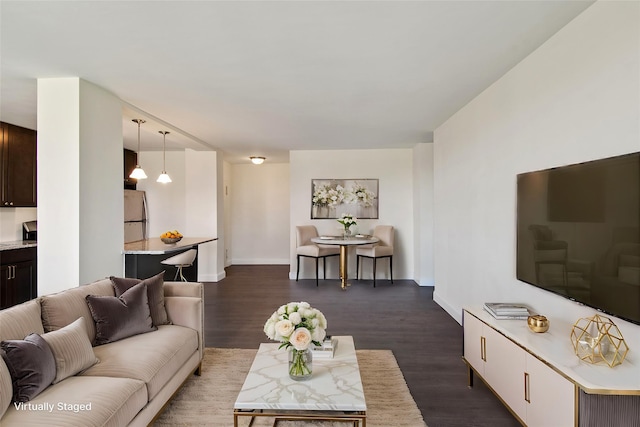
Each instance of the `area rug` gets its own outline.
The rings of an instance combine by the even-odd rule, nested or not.
[[[191,376],[156,421],[154,426],[200,426],[233,427],[233,405],[257,351],[257,350],[206,348],[202,369],[202,376]],[[410,393],[393,353],[388,350],[356,350],[367,406],[367,427],[426,427],[420,411]],[[347,423],[287,421],[277,423],[278,427],[308,426],[317,427],[345,427]],[[273,420],[266,417],[256,417],[253,427],[273,426]],[[251,417],[241,417],[242,426],[247,426]]]

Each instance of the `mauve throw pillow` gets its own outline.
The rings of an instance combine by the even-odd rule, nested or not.
[[[27,402],[35,397],[52,383],[56,375],[56,366],[53,353],[46,341],[36,333],[28,335],[24,340],[6,340],[1,342],[2,356],[10,372],[13,388],[13,401],[18,402]]]
[[[145,283],[147,287],[147,295],[152,321],[155,326],[169,324],[168,316],[166,311],[164,299],[164,271],[154,276],[143,280],[135,278],[120,278],[112,276],[110,278],[114,286],[116,298],[135,285],[141,283]]]
[[[153,331],[157,329],[152,322],[147,297],[147,292],[145,283],[139,283],[128,290],[118,297],[87,295],[86,299],[96,326],[96,333],[95,344],[100,345],[115,341],[135,335]]]

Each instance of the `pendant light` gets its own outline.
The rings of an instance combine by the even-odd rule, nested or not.
[[[171,178],[169,176],[166,172],[166,134],[167,134],[171,133],[167,131],[158,131],[159,133],[163,135],[163,168],[162,172],[159,177],[158,176],[157,182],[162,183],[168,183],[172,182]]]
[[[141,119],[133,119],[132,121],[138,124],[138,144],[137,159],[137,163],[135,168],[130,175],[130,178],[137,179],[146,179],[147,176],[143,169],[139,166],[140,144],[140,127],[142,123],[145,123],[145,120]]]

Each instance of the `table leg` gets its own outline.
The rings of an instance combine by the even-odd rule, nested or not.
[[[348,261],[347,257],[348,251],[348,247],[345,245],[340,245],[340,267],[341,285],[342,289],[346,289],[347,286],[351,286],[347,282]]]

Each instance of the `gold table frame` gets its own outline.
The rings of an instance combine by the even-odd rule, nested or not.
[[[311,239],[312,243],[327,245],[340,245],[340,263],[339,267],[341,282],[341,287],[344,291],[350,285],[348,282],[348,247],[351,246],[375,244],[379,242],[378,238],[371,236],[360,237],[356,236],[352,237],[338,237],[328,238],[323,236],[321,237],[316,237]]]
[[[292,411],[288,414],[286,410],[279,412],[272,411],[267,413],[263,410],[250,410],[234,409],[234,427],[238,427],[239,417],[243,417],[250,416],[251,418],[248,427],[251,427],[256,417],[275,417],[273,426],[276,427],[279,421],[294,421],[298,420],[305,421],[333,421],[347,423],[351,423],[353,427],[366,427],[366,411],[345,412],[340,414],[341,411],[335,411],[335,414],[330,411]]]
[[[286,369],[274,372],[274,368],[287,362],[287,352],[283,352],[276,343],[261,343],[233,407],[234,427],[239,427],[239,420],[243,417],[244,421],[241,425],[247,425],[245,417],[251,417],[248,426],[252,426],[258,417],[270,417],[274,419],[273,426],[277,426],[280,421],[333,421],[356,427],[366,427],[367,409],[353,336],[334,336],[338,342],[333,359],[318,359],[317,374],[314,383],[297,382],[290,379]],[[313,397],[300,400],[289,387],[312,393]],[[266,420],[268,425],[272,420]]]

